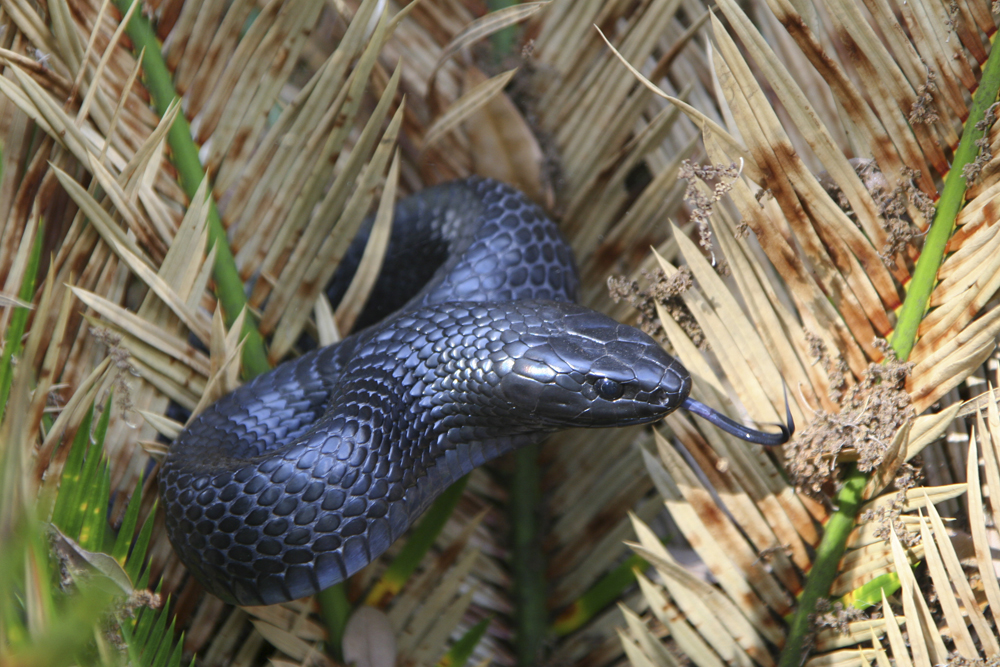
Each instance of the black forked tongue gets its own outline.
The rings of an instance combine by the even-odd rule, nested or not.
[[[705,419],[726,432],[748,442],[768,446],[775,446],[782,445],[788,442],[795,431],[795,427],[786,393],[785,400],[787,426],[783,424],[777,424],[781,431],[780,433],[770,433],[749,428],[727,417],[713,409],[691,398],[687,398],[682,405],[689,411]]]

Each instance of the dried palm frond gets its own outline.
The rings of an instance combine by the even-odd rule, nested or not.
[[[187,631],[183,649],[209,664],[320,663],[361,599],[385,612],[362,611],[347,627],[344,658],[385,660],[357,646],[392,641],[399,664],[487,660],[601,665],[627,658],[635,664],[774,664],[784,643],[802,641],[800,595],[823,569],[842,604],[896,604],[878,619],[833,618],[815,635],[813,665],[888,659],[874,635],[887,636],[896,663],[944,661],[951,646],[966,660],[995,655],[998,591],[992,571],[977,452],[990,498],[1000,493],[993,396],[974,404],[988,410],[966,450],[956,394],[992,353],[997,332],[996,163],[985,153],[952,229],[927,232],[960,135],[995,26],[985,3],[818,4],[720,2],[718,17],[694,0],[550,0],[482,15],[460,0],[421,0],[401,8],[374,0],[315,2],[82,2],[0,2],[0,121],[5,179],[0,184],[0,295],[0,320],[8,330],[34,306],[24,352],[7,342],[20,367],[3,429],[15,458],[4,459],[4,480],[26,460],[32,473],[2,489],[22,504],[52,491],[68,456],[56,443],[82,430],[92,397],[114,384],[116,406],[105,441],[116,519],[125,515],[127,493],[143,478],[152,579],[176,596],[171,612]],[[512,489],[482,470],[445,497],[415,536],[316,608],[310,601],[243,611],[206,596],[174,557],[152,505],[155,481],[145,472],[184,419],[170,404],[197,411],[250,374],[293,353],[303,331],[326,343],[349,329],[382,260],[372,243],[348,299],[334,312],[321,290],[377,199],[377,230],[386,231],[397,179],[401,193],[472,171],[513,182],[558,215],[579,259],[586,305],[638,322],[669,345],[695,377],[694,397],[738,419],[781,420],[785,382],[802,435],[778,457],[675,414],[660,428],[570,433],[493,471],[514,478]],[[824,535],[852,531],[851,507],[864,512],[840,563],[826,564]],[[491,52],[486,41],[524,21],[520,52]],[[18,293],[36,240],[46,289]],[[919,261],[947,243],[948,257],[921,283]],[[910,482],[916,456],[951,469],[928,468],[928,487]],[[871,367],[885,358],[884,337],[914,366]],[[900,345],[902,325],[920,329],[911,350]],[[512,526],[540,538],[512,549]],[[929,313],[908,298],[922,289],[929,295]],[[536,525],[538,485],[545,510],[544,529]],[[937,203],[957,211],[962,192]],[[941,402],[956,405],[935,415],[920,414]],[[974,553],[981,578],[966,576]],[[942,520],[966,512],[970,525]],[[664,549],[665,536],[688,546]],[[948,430],[952,446],[933,445]]]
[[[725,184],[739,212],[716,211],[714,244],[699,249],[681,234],[675,234],[683,260],[700,287],[681,295],[712,350],[709,364],[663,312],[663,325],[681,358],[696,374],[694,395],[719,408],[719,391],[727,387],[756,419],[775,419],[780,395],[779,368],[810,425],[785,452],[786,466],[798,485],[821,498],[845,478],[821,544],[808,520],[776,540],[775,527],[789,524],[788,504],[777,514],[764,511],[768,496],[791,498],[791,488],[758,492],[753,478],[780,479],[744,449],[704,440],[679,416],[666,421],[688,455],[680,458],[663,439],[647,463],[673,518],[738,613],[712,610],[707,617],[681,605],[685,617],[715,652],[708,655],[685,639],[699,665],[736,660],[734,649],[760,665],[772,664],[781,648],[781,665],[798,665],[808,656],[804,643],[818,596],[866,606],[875,592],[901,590],[907,622],[920,623],[927,638],[923,661],[943,662],[949,654],[905,560],[896,531],[904,531],[912,563],[924,558],[918,534],[930,535],[921,522],[906,521],[900,514],[965,494],[966,484],[915,489],[914,469],[905,464],[946,429],[957,411],[913,419],[974,373],[993,352],[997,332],[993,260],[979,252],[997,221],[979,218],[992,180],[977,184],[956,220],[967,176],[958,170],[973,157],[984,128],[967,124],[953,174],[939,158],[942,143],[955,147],[950,111],[969,112],[959,86],[972,89],[973,79],[961,77],[974,55],[991,72],[972,24],[962,23],[961,40],[916,43],[935,66],[914,81],[887,67],[885,77],[872,76],[875,57],[891,58],[877,39],[870,39],[845,63],[833,57],[813,31],[850,21],[849,34],[874,33],[847,1],[821,22],[774,2],[770,8],[789,29],[788,37],[773,36],[772,43],[791,49],[790,37],[816,70],[797,68],[777,55],[738,6],[721,4],[729,28],[713,18],[713,63],[727,111],[728,132],[687,108],[688,115],[701,120],[707,152],[716,166],[741,161],[740,175]],[[852,630],[845,620],[843,631],[819,633],[810,664],[855,663],[869,656],[833,650],[871,639],[872,631],[895,633],[895,623],[859,623]],[[648,529],[639,521],[641,546],[635,547],[657,567],[667,589],[645,599],[651,607],[672,597],[678,604],[698,588],[698,581],[687,581]],[[951,624],[960,622],[953,594],[937,551],[926,556]],[[906,87],[920,88],[924,77],[949,79],[935,117],[925,114],[932,98],[905,97]],[[812,103],[829,95],[806,95],[804,86],[833,92],[845,109],[828,130]],[[935,219],[910,283],[914,251],[896,241],[908,223],[925,230]],[[731,240],[739,225],[750,229],[783,281],[760,270],[757,252]],[[993,637],[980,642],[983,654],[957,626],[950,635],[973,659],[992,656]],[[774,628],[773,619],[789,613],[789,596],[803,592],[791,628]],[[996,96],[995,83],[985,78],[976,99],[980,115]],[[874,366],[890,349],[912,361],[912,367]],[[947,181],[936,215],[929,204],[937,177]],[[654,659],[635,632],[627,651]],[[885,33],[902,34],[893,17],[877,14]],[[928,262],[945,243],[950,254],[941,267]],[[921,321],[920,289],[929,292],[931,310]],[[804,587],[788,568],[791,561],[810,577]],[[715,274],[724,262],[736,288],[731,288]],[[907,342],[903,324],[919,331],[918,343]],[[900,286],[908,283],[907,306],[900,310]],[[866,524],[847,539],[856,515]],[[802,499],[818,521],[826,512]],[[657,257],[668,278],[678,269]],[[818,548],[812,563],[803,548],[810,544]],[[898,73],[897,87],[886,86],[884,78]],[[919,104],[925,116],[904,115]],[[764,91],[778,99],[777,114]],[[761,517],[745,514],[748,502]],[[753,554],[767,554],[766,567]],[[977,620],[982,632],[997,632]],[[967,576],[953,567],[949,577]],[[892,348],[876,339],[891,337]],[[847,38],[831,32],[830,41]]]

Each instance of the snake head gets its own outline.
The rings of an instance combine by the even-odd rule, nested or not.
[[[681,406],[690,392],[691,380],[687,371],[654,340],[642,332],[599,313],[573,304],[536,302],[537,317],[528,320],[541,323],[522,333],[517,345],[504,346],[510,356],[498,365],[500,393],[507,404],[549,427],[610,427],[651,422],[659,419]]]

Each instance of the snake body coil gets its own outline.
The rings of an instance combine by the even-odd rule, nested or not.
[[[383,270],[363,317],[372,323],[399,307],[398,312],[332,346],[316,350],[259,377],[218,401],[192,420],[171,446],[159,477],[168,534],[181,559],[207,589],[227,602],[249,605],[277,603],[309,595],[345,579],[383,553],[450,483],[491,459],[569,426],[606,427],[653,422],[684,404],[691,408],[689,373],[644,333],[573,303],[578,282],[571,252],[554,223],[517,191],[491,180],[470,179],[428,189],[398,204],[385,266],[412,271],[402,278]],[[365,243],[361,237],[352,247],[331,289],[340,292]],[[787,433],[767,435],[724,420],[723,428],[743,430],[767,445],[785,441]]]

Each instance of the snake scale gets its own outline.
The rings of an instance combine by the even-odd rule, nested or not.
[[[575,303],[578,280],[572,252],[553,221],[519,192],[493,180],[473,178],[429,188],[398,203],[384,267],[361,320],[370,325],[339,343],[310,352],[248,382],[195,417],[173,443],[159,473],[169,538],[185,565],[209,591],[227,602],[245,605],[271,604],[307,596],[346,579],[383,553],[449,485],[481,464],[568,427],[613,427],[652,422],[683,406],[748,441],[774,445],[788,440],[793,424],[774,434],[749,429],[688,398],[692,380],[686,370],[645,333]],[[336,303],[359,261],[368,234],[362,233],[351,245],[329,288]]]

